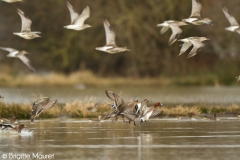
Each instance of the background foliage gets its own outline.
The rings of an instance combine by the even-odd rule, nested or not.
[[[239,44],[240,36],[238,33],[228,32],[223,28],[230,26],[222,11],[223,2],[240,23],[240,1],[236,0],[227,1],[221,0],[200,0],[203,6],[202,13],[202,17],[207,17],[213,20],[213,26],[204,25],[200,26],[196,26],[190,25],[182,27],[183,31],[181,38],[196,36],[204,36],[212,40],[206,41],[204,49],[193,58],[187,59],[185,54],[178,56],[180,43],[176,42],[171,46],[167,45],[171,31],[167,31],[163,36],[159,34],[160,29],[155,26],[166,20],[181,20],[190,16],[191,10],[191,0],[149,0],[145,1],[133,0],[115,0],[111,1],[101,0],[68,0],[80,14],[86,5],[90,6],[91,14],[90,18],[85,21],[94,27],[79,32],[62,28],[70,23],[70,17],[65,0],[24,0],[24,3],[17,3],[9,4],[4,2],[0,2],[0,46],[15,48],[21,50],[26,50],[31,53],[29,57],[39,74],[46,72],[60,72],[66,74],[76,71],[83,70],[90,70],[99,76],[155,77],[164,76],[168,77],[195,76],[208,74],[216,76],[220,83],[228,84],[234,82],[234,77],[238,75],[240,66],[239,59]],[[103,18],[107,18],[114,30],[117,36],[116,43],[120,46],[126,46],[132,51],[112,55],[102,52],[96,51],[95,48],[105,45],[105,34],[103,26]],[[31,40],[25,40],[11,33],[20,31],[21,23],[20,18],[15,9],[20,8],[33,22],[31,27],[33,31],[41,31],[42,38]],[[22,70],[26,73],[30,72],[19,60],[15,60],[5,57],[6,52],[0,51],[0,69],[13,73],[17,73]]]

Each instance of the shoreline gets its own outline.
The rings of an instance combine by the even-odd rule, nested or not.
[[[92,101],[87,102],[79,101],[75,101],[60,105],[58,104],[48,110],[45,111],[40,114],[39,118],[57,118],[61,117],[76,118],[95,118],[99,115],[102,115],[102,117],[107,114],[113,111],[112,110],[107,102],[105,103],[96,103]],[[185,105],[165,106],[156,108],[163,111],[163,114],[157,117],[165,116],[166,117],[177,117],[181,116],[188,117],[190,113],[194,116],[208,115],[212,115],[216,113],[218,116],[222,116],[237,117],[240,113],[240,105],[234,104],[224,106],[220,105],[209,105],[201,104],[197,105],[189,106]],[[30,113],[32,108],[31,104],[27,103],[19,104],[21,103],[6,103],[0,102],[0,117],[7,118],[12,115],[16,115],[17,119],[30,119]]]
[[[52,72],[32,74],[33,73],[25,74],[24,73],[15,75],[16,74],[2,73],[0,76],[0,87],[34,87],[48,86],[52,87],[57,86],[55,87],[64,86],[69,86],[84,87],[84,85],[92,87],[99,86],[141,86],[185,86],[183,87],[192,86],[237,86],[238,84],[233,76],[232,82],[224,84],[219,82],[219,78],[213,74],[206,74],[177,76],[173,76],[145,77],[119,77],[115,76],[109,77],[105,77],[94,75],[91,71],[87,71],[82,71],[74,72],[68,75]]]

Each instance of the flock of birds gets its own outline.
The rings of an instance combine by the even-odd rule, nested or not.
[[[71,24],[64,26],[64,28],[79,31],[83,30],[92,26],[89,25],[84,23],[86,19],[90,17],[90,10],[89,6],[86,6],[80,15],[75,11],[74,10],[72,5],[67,1],[67,6],[69,10],[71,19]],[[119,47],[116,45],[115,38],[116,36],[114,32],[111,27],[110,23],[109,23],[106,18],[103,23],[104,25],[106,36],[106,45],[102,47],[97,47],[96,50],[106,52],[112,54],[127,51],[131,51],[125,47]],[[31,31],[31,27],[32,21],[26,16],[24,12],[19,9],[17,9],[17,11],[21,19],[22,23],[21,31],[19,32],[14,32],[13,34],[23,38],[29,40],[40,37],[41,32],[37,31]],[[4,47],[0,47],[0,49],[10,52],[7,56],[8,57],[12,57],[19,58],[31,71],[35,72],[35,70],[28,58],[24,55],[29,53],[25,51],[19,51],[15,49],[11,48]],[[22,0],[1,0],[9,3],[18,2],[22,2]]]
[[[107,90],[105,92],[108,97],[113,103],[111,106],[114,110],[106,116],[104,120],[111,118],[113,122],[117,121],[119,117],[122,117],[124,122],[130,123],[133,122],[136,127],[136,122],[134,121],[138,118],[139,118],[140,126],[143,122],[150,123],[149,118],[157,115],[162,113],[164,112],[156,109],[158,106],[162,106],[163,105],[159,102],[156,103],[152,106],[148,107],[149,100],[147,99],[145,99],[141,102],[140,102],[134,98],[133,102],[127,102],[129,103],[124,102],[123,98],[111,91]],[[125,121],[125,116],[128,120],[129,121]]]
[[[144,99],[141,103],[136,98],[136,96],[132,101],[128,102],[125,102],[122,97],[112,91],[106,90],[105,92],[107,96],[112,102],[113,103],[109,105],[113,111],[110,113],[106,114],[104,120],[112,119],[112,122],[117,122],[120,118],[126,123],[131,124],[133,121],[133,124],[137,127],[136,121],[140,121],[138,126],[141,126],[144,122],[148,124],[151,123],[149,120],[151,117],[156,116],[163,113],[164,112],[156,108],[164,105],[159,102],[154,103],[151,107],[147,104],[150,102],[148,99]],[[17,116],[13,115],[9,118],[0,118],[0,126],[1,128],[0,133],[21,133],[28,134],[32,134],[35,130],[29,129],[23,124],[19,125],[17,121],[16,122],[16,117]],[[44,111],[54,106],[57,102],[57,100],[52,100],[51,101],[49,97],[44,97],[39,100],[35,101],[32,106],[31,115],[31,122],[34,122],[35,118],[39,117],[40,114]],[[215,113],[213,117],[205,115],[204,114],[204,119],[207,119],[218,120]],[[98,120],[90,120],[92,121],[96,121],[101,122],[102,120],[101,119],[102,115],[98,115]],[[190,120],[191,118],[192,120],[193,113],[189,113]],[[183,118],[179,117],[178,119],[180,120]],[[5,98],[1,96],[0,96],[0,98]]]
[[[160,34],[165,33],[170,27],[172,31],[168,44],[171,45],[177,40],[183,42],[179,55],[185,53],[192,45],[193,47],[187,57],[189,58],[194,56],[201,51],[204,46],[203,42],[210,39],[203,37],[190,37],[182,39],[178,39],[183,31],[180,27],[186,25],[190,24],[197,25],[204,25],[202,24],[212,25],[212,21],[208,18],[202,18],[200,13],[202,8],[202,6],[199,0],[192,0],[192,9],[190,17],[182,20],[183,21],[168,20],[156,26],[162,27]],[[159,101],[150,107],[147,106],[149,101],[150,100],[146,99],[141,103],[136,100],[126,103],[120,96],[115,93],[111,91],[106,90],[106,94],[113,103],[111,106],[114,110],[112,113],[108,114],[105,119],[113,118],[113,121],[117,121],[119,117],[122,117],[124,122],[132,123],[133,122],[136,126],[135,120],[139,117],[140,126],[143,122],[150,123],[148,118],[163,113],[155,108],[162,105]],[[81,14],[77,13],[69,2],[67,2],[67,6],[69,10],[71,19],[71,23],[63,28],[79,31],[92,27],[89,25],[84,23],[86,19],[90,17],[90,9],[87,5],[83,10]],[[106,45],[102,47],[97,47],[96,50],[106,52],[112,54],[127,51],[131,51],[126,47],[118,47],[115,41],[116,35],[106,18],[103,23],[105,29],[106,39]],[[24,12],[17,8],[17,12],[21,19],[22,23],[22,27],[20,32],[14,32],[13,34],[23,38],[29,40],[40,37],[41,32],[37,31],[31,31],[31,27],[32,21],[26,16]],[[51,100],[48,96],[33,103],[31,114],[31,121],[33,122],[36,117],[45,110],[49,109],[56,104],[57,100]],[[19,51],[12,48],[0,47],[0,49],[10,52],[6,57],[13,57],[18,58],[31,70],[35,72],[35,70],[28,58],[25,55],[29,53],[26,51]],[[0,125],[2,130],[13,130],[19,133],[26,128],[23,124],[18,125],[15,120],[17,118],[13,116],[11,121],[1,117],[1,121]],[[228,31],[236,32],[240,34],[240,28],[238,23],[235,18],[231,15],[224,5],[222,9],[231,26],[224,29]],[[21,2],[24,0],[1,0],[10,3],[17,2]],[[240,80],[240,76],[236,78],[239,78],[236,80]],[[124,118],[129,119],[126,122]],[[0,98],[4,98],[1,95]]]
[[[163,105],[159,102],[156,103],[152,106],[148,107],[149,100],[147,99],[146,99],[141,102],[137,102],[139,101],[134,99],[132,102],[124,102],[123,98],[117,94],[111,91],[107,90],[105,92],[107,96],[113,103],[111,104],[110,105],[113,110],[111,113],[107,114],[104,120],[111,119],[112,119],[112,122],[116,122],[120,118],[122,118],[124,122],[129,123],[129,125],[132,121],[136,127],[136,123],[135,121],[138,117],[139,119],[139,126],[144,122],[148,123],[149,124],[150,123],[149,118],[163,113],[164,112],[156,109],[158,106],[162,106]],[[22,131],[25,133],[32,133],[35,131],[31,129],[29,129],[23,124],[19,125],[15,115],[13,115],[9,118],[0,118],[0,125],[1,129],[0,132],[7,133],[22,133]],[[34,122],[35,118],[39,117],[40,114],[44,111],[54,106],[57,102],[57,100],[52,100],[51,101],[49,97],[44,97],[32,103],[31,118],[31,122]],[[0,98],[5,98],[1,96],[0,94]],[[127,121],[125,119],[126,117]],[[99,119],[100,121],[100,116]]]
[[[178,39],[183,31],[180,27],[186,25],[190,24],[197,25],[204,25],[202,24],[212,25],[212,21],[208,18],[201,18],[201,12],[202,6],[199,0],[192,0],[192,9],[190,17],[182,20],[183,21],[169,20],[165,21],[157,25],[158,27],[162,27],[160,34],[165,33],[170,27],[172,31],[168,44],[171,45],[177,40],[183,42],[182,47],[179,54],[180,55],[187,51],[192,45],[193,47],[187,57],[189,58],[194,56],[201,51],[204,46],[203,42],[210,39],[203,37],[190,37],[182,39]],[[86,29],[93,26],[84,23],[86,19],[90,17],[90,9],[87,5],[83,10],[81,14],[78,14],[74,9],[72,5],[67,1],[67,6],[69,10],[71,19],[71,24],[64,26],[64,28],[79,31]],[[104,25],[106,37],[106,45],[102,47],[96,47],[96,50],[106,52],[112,54],[127,51],[131,51],[126,47],[118,47],[115,41],[116,35],[106,18],[103,23]],[[14,32],[13,34],[21,37],[28,40],[40,37],[41,32],[37,31],[31,31],[31,26],[32,22],[24,13],[24,12],[19,9],[16,10],[21,18],[22,23],[22,27],[20,32]],[[30,62],[25,55],[29,52],[23,51],[18,51],[14,49],[10,48],[1,47],[0,49],[5,50],[9,52],[8,57],[16,57],[22,59],[23,63],[27,65],[30,70],[35,71]],[[236,32],[240,33],[239,25],[235,18],[231,15],[224,5],[222,9],[231,26],[224,29],[228,31]],[[10,3],[17,2],[21,2],[24,0],[1,0]]]

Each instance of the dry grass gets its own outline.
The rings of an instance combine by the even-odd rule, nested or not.
[[[13,75],[6,72],[0,74],[0,86],[18,87],[29,86],[72,86],[78,84],[85,84],[91,86],[120,86],[124,85],[131,86],[135,86],[170,85],[205,85],[203,84],[214,85],[214,80],[216,79],[211,76],[207,76],[203,79],[197,76],[193,78],[191,77],[177,77],[173,78],[167,77],[143,78],[121,77],[100,77],[94,74],[90,71],[86,70],[84,71],[74,72],[68,75],[60,74],[62,73],[47,73],[27,74],[23,74]]]
[[[65,116],[75,118],[89,118],[96,117],[101,114],[102,115],[106,114],[112,111],[112,110],[107,102],[105,103],[97,103],[93,101],[95,100],[90,98],[89,100],[85,101],[77,101],[66,103],[64,106],[60,106],[56,105],[50,109],[45,111],[41,113],[39,118],[56,118],[61,116]],[[208,106],[204,105],[194,106],[188,106],[178,105],[173,107],[169,107],[165,106],[157,109],[162,110],[164,115],[172,117],[181,116],[188,116],[190,113],[194,115],[207,114],[214,114],[212,113],[225,114],[231,113],[235,115],[236,115],[240,114],[240,106],[236,104],[231,104],[233,105],[225,106]],[[14,114],[19,119],[30,119],[31,105],[27,103],[22,104],[12,103],[6,103],[0,102],[0,117],[5,117],[5,118],[9,117]]]
[[[76,117],[80,118],[78,117],[84,118],[97,117],[97,115],[102,114],[106,114],[107,112],[111,112],[110,106],[106,103],[99,104],[94,102],[91,99],[86,102],[82,101],[76,101],[68,103],[63,107],[63,115],[64,115],[76,118]]]
[[[32,107],[29,103],[20,104],[14,103],[6,103],[0,102],[0,117],[4,117],[6,118],[12,116],[10,115],[14,115],[19,119],[30,119],[31,115],[31,111]],[[61,114],[61,108],[58,106],[54,106],[54,107],[48,110],[47,110],[40,114],[40,117],[43,118],[55,118],[60,116]]]
[[[30,118],[31,107],[30,105],[26,103],[22,104],[13,103],[9,104],[8,103],[6,104],[2,102],[0,102],[0,116],[3,117],[10,117],[12,115],[16,115],[14,116],[20,117],[24,119]]]
[[[160,110],[162,110],[164,115],[171,116],[188,116],[190,113],[194,115],[198,115],[201,114],[201,111],[199,107],[195,106],[190,106],[192,107],[186,106],[178,105],[175,107],[161,107]]]

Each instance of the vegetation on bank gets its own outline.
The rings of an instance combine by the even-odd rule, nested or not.
[[[112,111],[108,102],[99,104],[90,100],[85,102],[81,101],[77,101],[68,103],[62,106],[56,105],[50,109],[45,111],[41,113],[39,118],[56,118],[60,117],[79,118],[91,118],[96,117],[100,115],[104,116]],[[212,106],[204,105],[196,105],[192,106],[178,105],[170,107],[166,106],[161,107],[157,109],[164,111],[160,116],[169,117],[173,117],[184,116],[188,117],[191,113],[194,116],[201,116],[205,114],[209,115],[213,115],[215,112],[219,116],[237,116],[240,112],[240,105],[232,104],[233,105],[224,106],[210,105]],[[31,105],[27,103],[22,104],[12,103],[6,103],[0,102],[0,117],[7,118],[12,115],[16,115],[17,119],[30,119],[31,113]]]
[[[21,87],[44,86],[72,86],[82,84],[89,86],[148,86],[156,86],[154,85],[163,86],[202,86],[206,85],[210,86],[227,85],[237,85],[235,77],[231,77],[228,81],[224,82],[224,80],[218,78],[217,75],[204,73],[205,74],[197,74],[185,76],[177,76],[167,77],[163,76],[157,77],[147,77],[143,78],[135,77],[104,77],[93,74],[91,71],[86,70],[72,73],[67,75],[59,73],[52,73],[20,74],[14,75],[16,74],[2,73],[0,75],[0,87]]]

